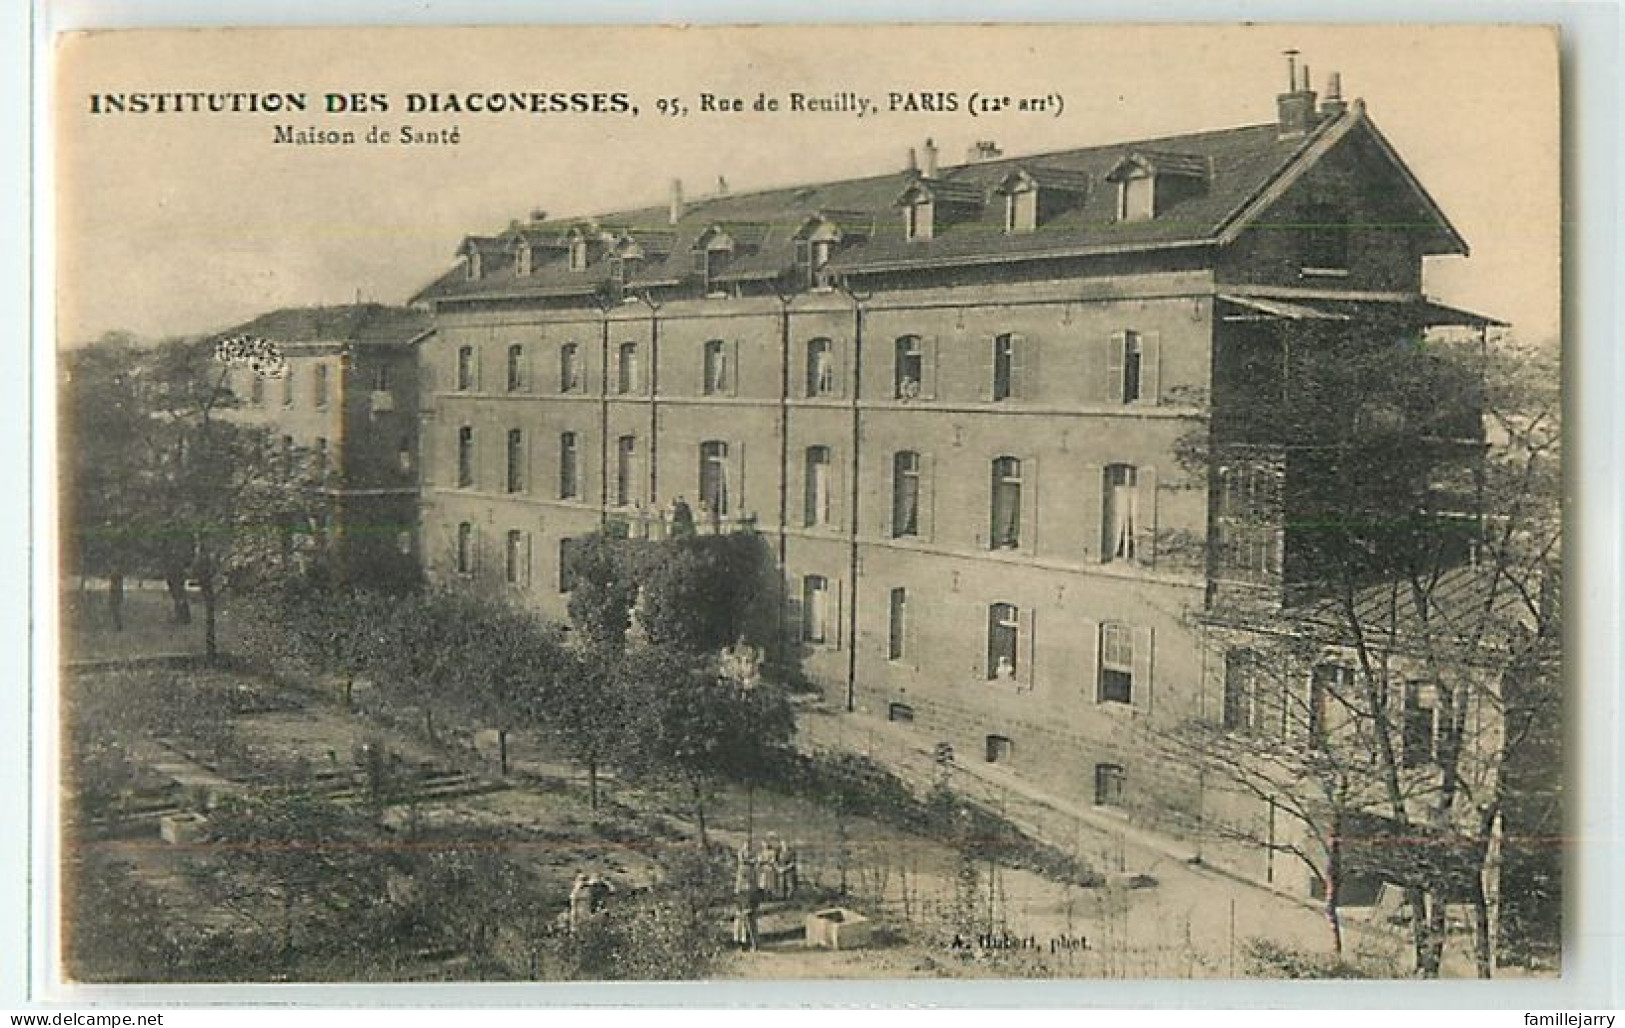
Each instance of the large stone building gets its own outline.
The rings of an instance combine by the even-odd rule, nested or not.
[[[420,563],[417,543],[418,469],[418,345],[431,324],[424,311],[369,303],[280,309],[228,330],[219,336],[280,355],[265,374],[245,364],[232,370],[230,386],[240,402],[232,416],[264,428],[278,438],[288,474],[307,474],[315,480],[320,506],[314,525],[290,538],[325,548],[347,573],[379,585],[399,584]]]
[[[1314,585],[1292,529],[1294,497],[1314,495],[1311,474],[1242,429],[1227,441],[1232,411],[1267,403],[1298,339],[1324,348],[1484,320],[1431,302],[1422,294],[1424,257],[1464,255],[1468,248],[1362,107],[1331,92],[1323,101],[1297,75],[1269,123],[1018,158],[979,143],[961,164],[945,165],[929,140],[897,173],[686,201],[675,183],[669,205],[583,218],[534,218],[462,243],[459,265],[419,294],[434,309],[436,333],[424,344],[422,546],[431,575],[483,578],[551,617],[565,615],[571,541],[600,530],[659,535],[679,499],[711,530],[753,529],[770,542],[782,572],[790,660],[842,710],[907,724],[925,747],[947,742],[959,761],[986,761],[1098,807],[1164,819],[1201,815],[1200,784],[1159,756],[1150,738],[1167,726],[1227,716],[1224,661],[1212,655],[1205,615],[1218,608],[1280,606]],[[1247,459],[1212,458],[1230,440],[1253,448]]]

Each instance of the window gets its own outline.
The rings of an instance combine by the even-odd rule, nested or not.
[[[528,277],[532,272],[532,247],[527,243],[523,243],[516,248],[515,264],[516,268],[516,275],[520,277]]]
[[[296,472],[296,461],[294,441],[293,437],[289,435],[282,435],[280,442],[281,469],[283,477],[289,479],[293,478]]]
[[[1013,741],[1007,737],[996,735],[988,735],[985,739],[985,760],[990,763],[1009,762],[1013,756]]]
[[[624,342],[618,348],[618,366],[617,391],[622,394],[631,394],[639,391],[640,385],[638,354],[638,344],[634,342]]]
[[[400,471],[405,474],[411,474],[414,469],[413,446],[413,436],[402,436],[399,441],[397,451],[397,461]]]
[[[329,440],[325,437],[318,437],[315,441],[315,473],[319,480],[329,475]]]
[[[467,279],[472,281],[480,279],[482,275],[482,254],[476,249],[471,249],[466,256],[465,274]]]
[[[1308,205],[1304,210],[1302,269],[1305,274],[1348,272],[1350,233],[1347,213],[1334,204],[1317,203]]]
[[[913,399],[922,395],[924,365],[921,341],[918,336],[904,336],[895,341],[895,397],[899,399]]]
[[[906,704],[893,702],[888,705],[888,720],[893,722],[906,723],[913,723],[915,715],[913,708]]]
[[[828,290],[831,286],[831,277],[828,267],[833,248],[833,241],[828,239],[814,239],[806,244],[806,283],[808,288],[815,290]]]
[[[808,527],[823,527],[833,524],[833,501],[831,485],[831,452],[828,446],[813,446],[806,449],[805,457],[804,525]]]
[[[1014,681],[1016,677],[1020,630],[1019,610],[1016,606],[1004,603],[997,603],[990,606],[988,616],[987,676],[988,680]]]
[[[577,238],[570,241],[568,267],[573,272],[582,272],[588,267],[588,246],[585,239]]]
[[[579,489],[578,476],[578,460],[577,437],[574,432],[561,433],[559,444],[559,498],[564,499],[577,498]]]
[[[1021,461],[1012,457],[999,457],[992,462],[991,480],[990,527],[990,549],[1014,549],[1020,546],[1021,501]]]
[[[1100,634],[1100,665],[1098,698],[1100,702],[1133,703],[1135,653],[1134,631],[1130,626],[1116,623],[1103,623]]]
[[[1312,669],[1307,709],[1307,742],[1312,748],[1321,749],[1325,747],[1328,736],[1328,714],[1333,697],[1345,700],[1353,694],[1354,684],[1354,669],[1346,665],[1326,663],[1317,665]]]
[[[291,408],[295,405],[295,370],[291,365],[284,368],[282,380],[282,403],[284,407]]]
[[[727,476],[728,443],[719,441],[705,441],[700,446],[699,497],[703,508],[713,517],[726,517],[729,513],[729,498]]]
[[[475,389],[475,352],[473,346],[461,346],[457,353],[456,376],[456,387],[458,391],[471,391]]]
[[[803,580],[802,598],[803,606],[803,639],[808,642],[823,644],[829,637],[829,582],[824,576],[808,575]]]
[[[1136,557],[1137,516],[1136,505],[1139,483],[1137,469],[1131,465],[1113,464],[1104,469],[1104,488],[1105,508],[1103,521],[1104,535],[1102,550],[1106,561],[1133,561]]]
[[[458,525],[456,540],[456,572],[463,575],[469,575],[473,573],[474,560],[474,548],[473,525],[468,522],[463,522]]]
[[[1118,196],[1117,220],[1127,222],[1149,220],[1154,217],[1154,179],[1149,173],[1143,172],[1133,173],[1118,182]]]
[[[1223,727],[1227,730],[1265,738],[1280,738],[1284,736],[1287,711],[1284,683],[1272,670],[1261,654],[1249,648],[1230,650],[1226,655],[1223,710]]]
[[[1038,195],[1036,189],[1021,189],[1008,194],[1006,200],[1005,231],[1008,235],[1035,231],[1037,224]]]
[[[578,343],[566,343],[559,348],[559,391],[566,393],[578,391],[582,386]]]
[[[701,278],[702,292],[708,296],[721,296],[723,291],[723,285],[716,280],[726,269],[732,254],[732,243],[724,236],[708,233],[708,237],[702,248],[694,252],[695,272]]]
[[[314,368],[314,403],[317,409],[325,409],[329,402],[329,367],[325,364],[317,364]]]
[[[703,368],[703,390],[706,395],[720,395],[729,392],[726,343],[721,340],[709,340],[704,345]]]
[[[835,395],[835,359],[832,341],[826,338],[809,340],[807,354],[806,393],[807,397],[826,397]]]
[[[523,491],[525,487],[524,462],[524,445],[522,429],[517,428],[509,430],[507,435],[506,458],[506,488],[508,493],[518,493]]]
[[[527,547],[524,535],[520,530],[515,529],[507,531],[505,542],[505,582],[511,586],[522,586],[528,578],[525,559]]]
[[[559,543],[558,554],[558,571],[559,577],[558,584],[560,593],[567,593],[572,592],[578,575],[576,563],[577,540],[570,538],[562,538]]]
[[[1245,464],[1225,464],[1218,468],[1215,526],[1217,561],[1224,577],[1246,580],[1265,580],[1279,573],[1280,567],[1277,524],[1279,509],[1278,489],[1279,473],[1270,467]]]
[[[507,391],[512,392],[522,391],[525,387],[524,374],[524,350],[522,345],[518,344],[508,346],[506,362],[506,381]]]
[[[907,594],[905,588],[899,587],[890,590],[889,599],[888,642],[888,659],[894,661],[903,660],[907,654]]]
[[[920,532],[921,459],[919,453],[912,451],[901,451],[894,454],[893,471],[892,537],[918,536]]]
[[[1098,806],[1122,806],[1125,780],[1125,771],[1121,765],[1110,763],[1095,764],[1094,804]]]
[[[1107,375],[1109,398],[1124,403],[1136,403],[1150,398],[1146,380],[1146,341],[1140,332],[1124,331],[1113,335],[1108,346]]]
[[[458,431],[457,464],[457,485],[462,488],[472,487],[474,483],[474,434],[472,426],[461,426]]]
[[[928,200],[920,199],[904,206],[905,232],[908,240],[930,240],[934,233],[934,205]]]
[[[636,440],[633,435],[620,436],[617,442],[616,506],[627,506],[632,503],[637,493],[636,470]]]
[[[390,368],[388,364],[380,362],[373,367],[372,382],[372,389],[376,392],[388,392],[391,387]]]
[[[1435,763],[1437,758],[1437,721],[1436,712],[1430,696],[1425,695],[1422,683],[1406,683],[1402,716],[1402,765],[1407,768],[1415,768]]]
[[[1007,333],[997,336],[993,341],[991,396],[993,401],[1001,401],[1012,397],[1015,393],[1017,336]]]

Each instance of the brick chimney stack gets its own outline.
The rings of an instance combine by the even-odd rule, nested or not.
[[[1348,105],[1341,95],[1340,73],[1335,71],[1328,74],[1326,85],[1326,95],[1321,104],[1320,110],[1323,118],[1337,117],[1347,110]]]
[[[1310,86],[1309,66],[1305,65],[1300,74],[1297,64],[1298,50],[1288,50],[1284,52],[1288,60],[1289,90],[1277,96],[1279,134],[1282,139],[1305,135],[1317,123],[1316,94]]]
[[[685,212],[683,190],[681,179],[673,178],[670,184],[669,219],[669,223],[674,225],[679,222]]]
[[[938,163],[938,150],[932,138],[927,138],[923,148],[923,160],[922,173],[924,178],[933,179],[937,177]]]
[[[1002,151],[996,144],[994,140],[977,140],[972,146],[967,149],[966,162],[971,164],[998,159],[1002,155]]]

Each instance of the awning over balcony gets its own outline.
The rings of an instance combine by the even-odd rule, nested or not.
[[[1232,293],[1218,295],[1221,305],[1221,319],[1225,321],[1285,321],[1354,322],[1378,320],[1400,320],[1418,327],[1450,326],[1469,327],[1502,326],[1506,323],[1486,316],[1454,308],[1423,298],[1388,299],[1364,298],[1360,299],[1283,297]]]

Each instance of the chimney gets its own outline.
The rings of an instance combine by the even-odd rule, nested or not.
[[[1288,50],[1283,53],[1288,58],[1289,90],[1277,96],[1279,134],[1282,139],[1306,134],[1316,124],[1315,92],[1310,88],[1309,67],[1305,65],[1300,76],[1297,64],[1298,50]]]
[[[540,223],[545,222],[548,213],[543,209],[538,207],[531,210],[529,214],[529,218],[532,223]]]
[[[915,148],[909,147],[907,153],[907,164],[906,171],[910,173],[918,173],[918,166],[917,153]]]
[[[1003,153],[993,140],[977,140],[966,152],[966,162],[971,164],[998,159]]]
[[[673,178],[670,183],[669,212],[669,223],[674,225],[678,223],[684,214],[684,203],[682,181],[678,178]]]
[[[922,173],[924,178],[933,179],[937,176],[938,150],[932,138],[927,138],[924,145]]]
[[[720,197],[728,196],[729,190],[728,184],[724,176],[719,174],[717,177],[716,190],[716,195]]]
[[[1326,86],[1327,94],[1320,108],[1322,117],[1327,118],[1338,116],[1345,112],[1348,106],[1341,93],[1340,73],[1335,71],[1328,74]]]

